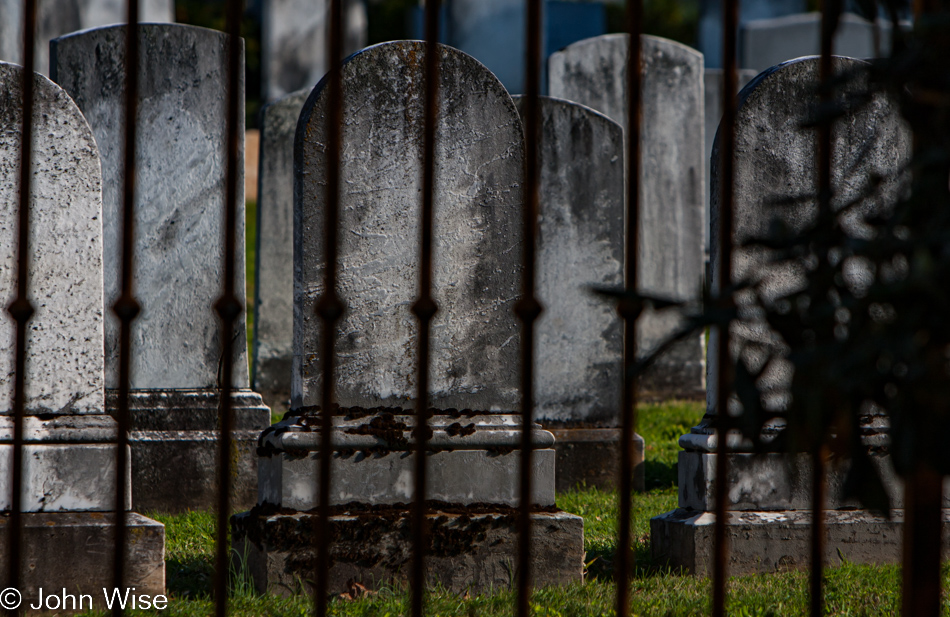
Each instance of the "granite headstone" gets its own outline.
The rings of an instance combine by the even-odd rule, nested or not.
[[[702,148],[704,111],[702,54],[679,43],[645,35],[641,39],[643,65],[640,191],[640,266],[639,273],[640,289],[672,300],[697,300],[702,285],[704,225],[703,199],[705,166]],[[626,69],[628,34],[611,34],[580,41],[551,56],[549,63],[550,95],[584,104],[608,116],[627,130]],[[703,393],[703,345],[700,336],[673,346],[640,381],[641,395],[649,398],[700,397]],[[638,356],[650,351],[679,328],[679,318],[672,313],[646,312],[638,321]]]
[[[149,509],[185,509],[212,505],[221,353],[221,326],[212,307],[222,292],[226,158],[227,35],[216,31],[175,24],[144,24],[140,26],[139,100],[137,113],[135,295],[143,310],[132,325],[133,349],[131,370],[133,449],[133,498],[137,508]],[[119,293],[124,90],[125,26],[109,26],[70,35],[53,41],[53,78],[72,96],[91,126],[101,151],[103,174],[105,304],[111,308]],[[245,320],[239,319],[234,328],[233,404],[240,452],[235,489],[238,504],[252,501],[255,490],[253,443],[255,433],[269,424],[269,413],[258,395],[249,390]],[[245,302],[243,167],[238,167],[236,285],[239,301]],[[106,388],[118,388],[118,320],[110,309],[105,320]],[[243,126],[239,133],[238,160],[243,160]]]

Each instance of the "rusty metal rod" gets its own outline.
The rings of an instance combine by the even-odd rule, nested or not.
[[[243,81],[241,59],[242,44],[240,29],[243,6],[242,0],[229,0],[227,4],[228,60],[226,184],[225,221],[224,233],[225,247],[223,258],[224,282],[223,294],[216,303],[215,308],[221,320],[222,362],[219,411],[220,415],[219,425],[220,429],[218,471],[218,492],[216,544],[215,608],[217,617],[224,617],[227,613],[230,555],[229,536],[231,460],[233,420],[231,395],[232,391],[234,362],[235,324],[242,314],[244,309],[236,292],[236,267],[238,206],[237,202],[239,170],[243,162],[238,160],[240,131],[243,127],[241,89]]]
[[[522,323],[521,352],[521,399],[522,431],[520,475],[517,617],[528,617],[530,613],[531,579],[531,543],[532,485],[531,465],[533,457],[532,427],[534,422],[534,326],[543,309],[535,294],[537,229],[539,209],[539,139],[541,126],[540,109],[541,31],[541,0],[527,0],[525,94],[524,120],[525,134],[525,201],[523,210],[524,240],[523,249],[522,296],[515,305],[515,313]]]
[[[720,194],[720,211],[718,235],[719,251],[719,280],[718,301],[729,303],[733,302],[726,296],[732,283],[735,131],[737,108],[737,59],[736,55],[739,0],[725,0],[724,9],[723,65],[724,69],[723,96],[723,115],[719,131],[721,163]],[[724,617],[728,575],[726,526],[727,522],[728,435],[730,427],[729,404],[734,375],[730,350],[730,333],[728,324],[718,329],[718,346],[717,355],[718,371],[716,411],[717,437],[716,473],[714,490],[715,500],[713,595],[712,613],[714,617]]]
[[[23,430],[26,394],[26,363],[27,325],[34,312],[29,296],[29,253],[33,118],[34,100],[34,58],[36,15],[36,0],[24,0],[23,24],[24,60],[22,75],[22,122],[20,150],[17,264],[17,297],[7,310],[16,322],[16,340],[14,352],[13,445],[11,477],[11,514],[9,526],[8,586],[17,590],[20,586],[20,571],[22,563],[22,482],[23,460]],[[15,615],[19,613],[17,608],[8,612]]]
[[[138,0],[128,0],[128,22],[126,28],[126,42],[124,178],[122,233],[121,295],[111,308],[120,321],[119,346],[119,384],[116,414],[117,445],[116,454],[115,531],[113,565],[113,586],[117,589],[124,589],[125,558],[127,539],[127,523],[123,508],[129,496],[125,480],[129,469],[129,437],[130,425],[129,410],[131,351],[131,325],[140,310],[133,294],[134,250],[134,219],[136,131],[139,57],[139,13]],[[125,610],[116,602],[112,613],[117,617],[121,616]]]
[[[325,257],[324,292],[317,304],[316,311],[323,324],[321,348],[322,358],[322,393],[320,459],[318,485],[318,512],[314,522],[314,540],[317,550],[314,591],[314,612],[317,617],[325,617],[327,612],[329,559],[331,540],[329,536],[331,467],[332,459],[332,426],[334,383],[336,325],[346,309],[336,290],[338,247],[340,160],[342,137],[342,51],[343,13],[342,0],[330,0],[328,55],[326,133],[327,138],[326,159],[326,209],[324,213]]]
[[[430,326],[438,308],[432,296],[432,235],[435,187],[435,160],[440,78],[439,71],[440,50],[438,46],[440,0],[428,0],[425,9],[426,26],[424,135],[423,140],[423,185],[421,209],[419,295],[412,309],[419,321],[417,410],[416,419],[414,484],[415,490],[412,514],[413,554],[411,585],[411,617],[421,617],[424,613],[425,583],[425,561],[428,539],[425,523],[426,517],[427,447],[429,430],[428,419],[430,344]]]
[[[638,290],[640,237],[639,233],[642,100],[641,34],[642,26],[642,0],[627,0],[626,25],[629,38],[626,77],[627,99],[626,164],[626,189],[627,207],[626,212],[625,283],[628,296]],[[629,582],[635,567],[631,533],[633,468],[634,464],[632,443],[636,428],[637,412],[637,378],[623,370],[621,421],[621,450],[619,476],[619,511],[617,557],[615,575],[617,587],[616,608],[618,617],[627,617],[630,613]],[[618,311],[624,323],[623,362],[625,366],[635,363],[637,355],[636,321],[640,311],[631,300],[625,299],[619,304]]]

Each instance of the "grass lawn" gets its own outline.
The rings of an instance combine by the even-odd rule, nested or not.
[[[633,615],[708,615],[710,583],[651,563],[649,555],[649,518],[676,507],[675,466],[678,437],[702,416],[702,404],[673,402],[661,405],[640,406],[640,431],[647,443],[647,493],[634,495],[634,537],[636,541],[637,572],[631,584]],[[610,575],[615,547],[616,492],[586,490],[558,496],[560,508],[584,516],[588,571],[585,585],[535,591],[532,598],[534,614],[540,617],[613,615],[615,587]],[[195,512],[184,515],[152,515],[166,525],[167,541],[166,558],[169,604],[166,615],[203,616],[214,612],[210,596],[215,519],[211,513]],[[827,571],[825,587],[827,614],[845,616],[898,614],[900,598],[900,570],[897,566],[872,567],[847,564]],[[794,572],[733,578],[729,586],[730,616],[807,615],[807,574]],[[509,616],[513,613],[514,593],[506,590],[464,598],[435,589],[428,597],[428,615]],[[371,596],[355,600],[331,599],[330,615],[393,617],[407,614],[408,602],[405,588],[386,588]],[[258,596],[245,588],[232,592],[230,614],[245,616],[309,616],[310,604],[307,598],[283,599],[271,596]]]

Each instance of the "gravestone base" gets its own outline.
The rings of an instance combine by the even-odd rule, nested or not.
[[[444,504],[427,512],[428,539],[426,580],[429,586],[439,585],[453,593],[476,592],[515,587],[518,562],[518,512],[515,508],[486,506],[448,506]],[[351,580],[375,590],[382,585],[408,582],[412,559],[411,507],[398,506],[339,511],[330,519],[330,564],[328,593],[335,594],[347,592]],[[312,593],[311,585],[315,564],[314,513],[267,514],[256,509],[231,517],[232,537],[235,559],[242,560],[258,591],[286,596],[299,593]],[[583,583],[584,553],[582,517],[551,509],[532,514],[532,574],[535,587]]]
[[[219,432],[218,421],[220,398],[216,390],[143,390],[132,392],[130,397],[132,472],[132,503],[134,509],[144,511],[179,512],[196,509],[211,509],[216,507]],[[236,510],[249,508],[257,502],[257,440],[262,430],[270,425],[270,409],[264,405],[260,395],[250,390],[232,391],[232,408],[234,416],[231,489],[232,503]],[[107,406],[109,413],[115,413],[117,392],[110,389],[107,393]]]
[[[613,490],[617,488],[619,475],[618,463],[621,459],[621,430],[617,428],[557,428],[549,426],[545,428],[555,436],[556,469],[555,488],[557,492],[564,492],[583,487]],[[634,434],[632,442],[633,456],[633,489],[639,491],[645,490],[644,456],[645,442],[640,435]]]
[[[22,543],[23,550],[21,580],[18,588],[22,594],[24,608],[35,603],[41,586],[44,594],[60,594],[63,588],[72,595],[90,594],[95,609],[106,610],[102,588],[113,589],[113,573],[114,513],[86,512],[39,512],[23,514]],[[164,561],[165,525],[134,512],[126,513],[128,534],[125,568],[126,586],[135,588],[134,594],[165,594],[165,565]],[[0,517],[0,545],[6,550],[9,540],[10,516]],[[8,580],[8,560],[0,558],[0,580]]]
[[[728,544],[728,572],[729,576],[810,568],[812,519],[810,511],[800,510],[779,511],[730,511],[727,515],[726,533]],[[825,543],[824,564],[833,567],[846,561],[861,564],[901,564],[903,510],[897,509],[891,511],[891,519],[874,515],[864,510],[828,510],[824,511]],[[711,576],[713,569],[713,541],[715,518],[713,513],[681,508],[650,519],[653,562],[683,568],[694,575]],[[946,560],[950,555],[950,509],[943,509],[943,555]]]

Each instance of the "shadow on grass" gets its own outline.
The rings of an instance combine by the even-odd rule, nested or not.
[[[178,598],[199,599],[209,599],[212,595],[213,565],[207,557],[201,556],[196,556],[182,559],[176,558],[169,558],[166,562],[166,588],[171,595]]]
[[[666,564],[653,564],[649,537],[639,539],[634,550],[634,578],[649,578],[685,574],[678,568],[673,568]],[[611,546],[604,549],[587,550],[585,563],[587,564],[585,580],[594,580],[602,582],[613,582],[615,578],[615,568],[616,546]]]
[[[644,466],[645,487],[647,491],[658,488],[668,488],[677,486],[677,463],[668,463],[651,460],[645,460]]]

